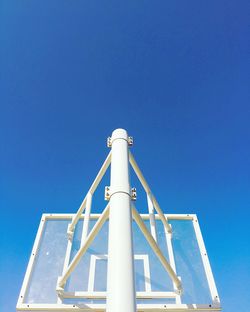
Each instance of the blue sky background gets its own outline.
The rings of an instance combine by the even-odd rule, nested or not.
[[[250,262],[249,231],[250,205],[249,171],[250,159],[249,135],[250,131],[249,46],[249,2],[241,0],[203,1],[156,1],[38,0],[2,0],[0,4],[0,137],[1,150],[0,155],[1,244],[0,267],[1,279],[0,310],[4,312],[15,312],[15,306],[39,222],[42,213],[75,212],[89,187],[107,153],[106,139],[116,127],[124,127],[135,140],[133,152],[164,211],[170,213],[197,213],[201,226],[224,311],[249,311]]]

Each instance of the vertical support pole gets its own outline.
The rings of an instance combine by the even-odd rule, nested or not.
[[[147,194],[147,199],[148,207],[149,217],[150,223],[151,233],[156,242],[157,242],[156,225],[155,219],[154,208],[151,198],[149,194]]]
[[[132,236],[132,222],[131,201],[129,177],[129,166],[128,145],[129,139],[126,131],[122,129],[117,129],[112,133],[111,142],[112,151],[111,156],[111,174],[110,197],[109,231],[108,254],[107,294],[107,312],[136,312],[136,298],[134,278],[134,262]]]
[[[84,218],[83,223],[82,235],[81,242],[81,248],[85,242],[86,239],[88,235],[89,224],[90,220],[91,207],[92,201],[92,194],[89,192],[86,197],[87,198],[86,202],[86,206]]]

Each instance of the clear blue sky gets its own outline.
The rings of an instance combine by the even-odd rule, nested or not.
[[[170,0],[158,1],[112,0],[108,1],[86,0],[2,0],[0,4],[0,166],[1,244],[0,267],[1,279],[0,310],[4,312],[14,312],[17,299],[41,215],[45,212],[75,212],[107,153],[106,138],[117,127],[126,128],[135,139],[133,151],[160,203],[168,213],[197,213],[199,218],[221,300],[226,312],[249,311],[250,262],[249,231],[250,205],[250,139],[250,99],[249,84],[250,78],[249,45],[249,2],[241,0],[182,1]]]

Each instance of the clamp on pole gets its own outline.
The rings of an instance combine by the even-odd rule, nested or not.
[[[124,193],[128,194],[131,198],[131,200],[135,201],[137,197],[136,187],[131,188],[131,190],[122,190],[119,188],[112,188],[109,186],[105,186],[105,193],[104,197],[106,201],[109,201],[112,195],[116,193]]]
[[[127,140],[126,138],[121,138],[124,139],[128,142],[129,147],[130,146],[132,146],[134,141],[132,136],[128,136]],[[113,139],[110,137],[108,137],[107,140],[107,147],[111,148],[112,146],[112,142],[116,139],[118,138]]]

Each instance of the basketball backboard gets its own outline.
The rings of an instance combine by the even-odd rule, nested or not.
[[[68,248],[67,229],[74,215],[68,214],[43,214],[41,221],[17,306],[17,311],[86,311],[90,309],[97,311],[105,311],[107,270],[108,236],[108,219],[103,225],[101,229],[69,278],[65,287],[63,297],[58,296],[56,290],[58,278],[62,274],[65,263],[71,260],[80,248],[83,233],[84,217],[83,215],[77,224],[72,242],[72,248]],[[179,295],[176,291],[172,281],[158,259],[135,222],[133,224],[134,262],[137,303],[138,311],[166,310],[171,311],[193,310],[202,311],[220,311],[220,305],[219,300],[207,254],[196,215],[165,215],[172,229],[172,235],[166,231],[158,215],[155,216],[155,229],[150,222],[150,214],[142,214],[142,219],[149,230],[156,233],[157,242],[163,253],[182,281],[183,294]],[[98,214],[92,214],[89,223],[90,230],[99,218]]]
[[[108,145],[111,150],[76,214],[43,214],[17,305],[17,311],[47,311],[51,312],[60,311],[106,311],[110,312],[161,311],[221,311],[220,302],[196,215],[192,214],[175,215],[164,214],[149,187],[132,154],[127,150],[133,143],[133,139],[127,136],[127,132],[122,129],[116,129],[108,140]],[[109,202],[101,214],[91,214],[92,197],[111,162],[111,185],[105,188],[105,199]],[[146,194],[148,210],[148,214],[140,214],[136,208],[136,188],[130,188],[128,164],[130,163]]]

